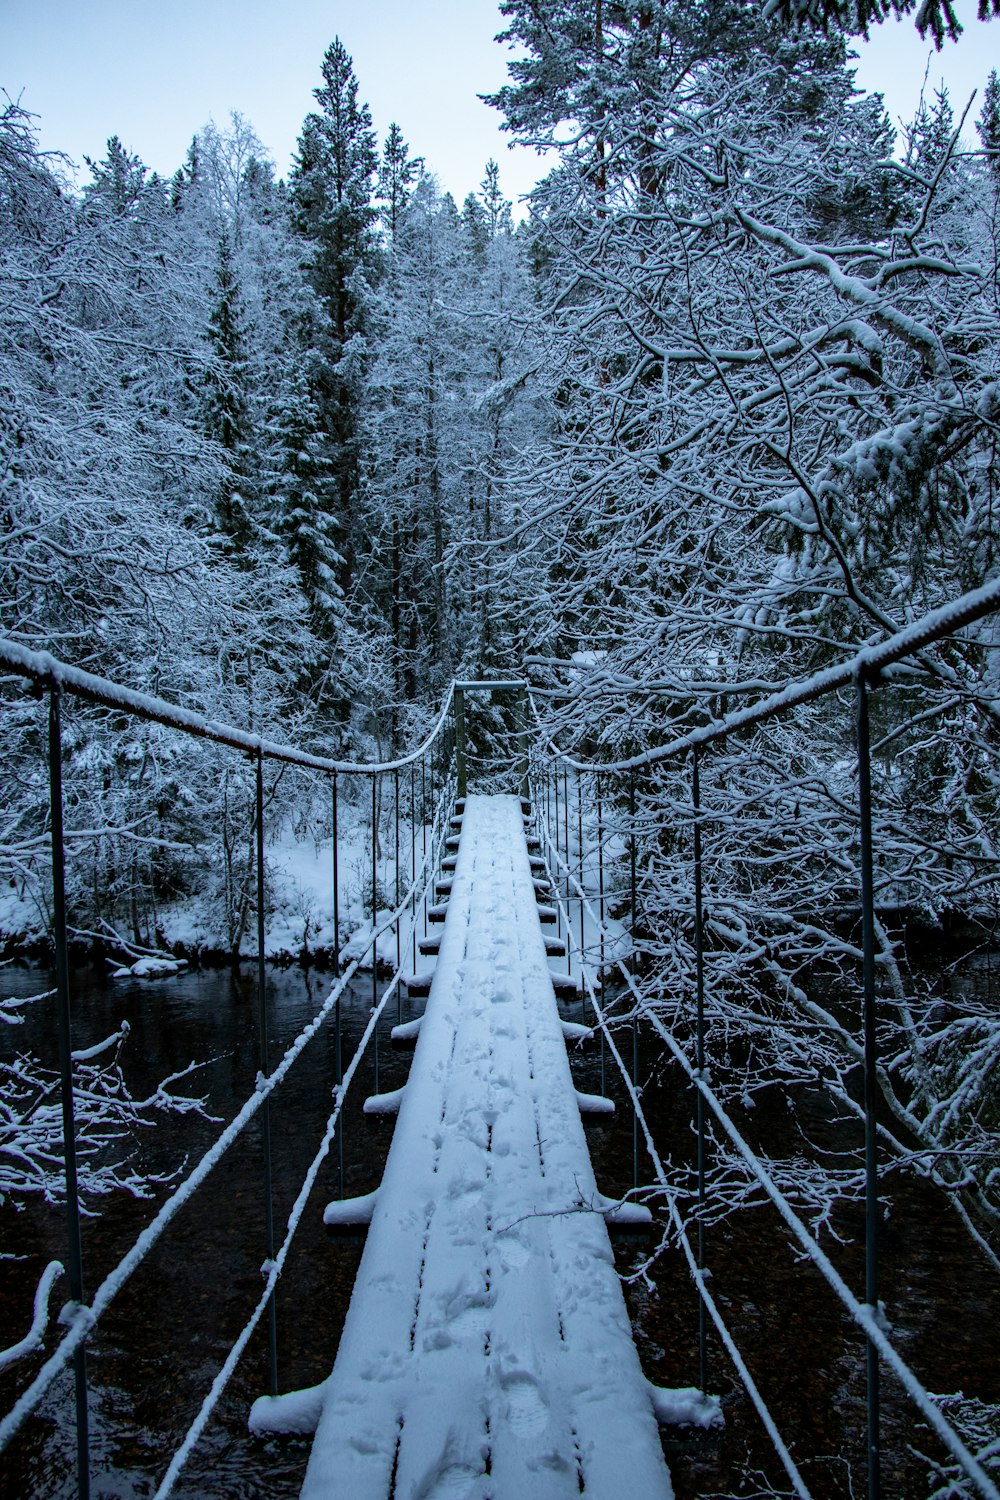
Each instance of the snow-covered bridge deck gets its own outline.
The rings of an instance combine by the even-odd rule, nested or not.
[[[519,798],[470,796],[467,801],[440,950],[408,1082],[403,1091],[368,1102],[399,1113],[381,1187],[373,1197],[369,1234],[333,1373],[313,1394],[256,1403],[252,1423],[257,1429],[300,1425],[282,1403],[299,1403],[301,1426],[317,1425],[303,1499],[533,1500],[671,1496],[654,1413],[654,1392],[641,1373],[614,1264],[604,1214],[610,1206],[597,1192],[579,1113],[605,1102],[574,1092],[539,917]],[[364,1205],[330,1205],[328,1222],[364,1217]]]

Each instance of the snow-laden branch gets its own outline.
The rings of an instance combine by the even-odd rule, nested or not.
[[[545,733],[543,718],[533,694],[529,695],[538,730],[547,748],[563,762],[577,771],[619,773],[646,768],[682,755],[695,747],[717,742],[736,731],[760,724],[796,707],[832,693],[861,679],[874,683],[891,666],[1000,609],[1000,577],[931,612],[882,641],[859,650],[850,660],[817,672],[803,681],[791,683],[755,704],[635,756],[606,762],[584,762],[566,753]]]
[[[0,1371],[41,1348],[49,1318],[49,1299],[53,1285],[64,1269],[60,1261],[52,1261],[47,1265],[40,1278],[35,1292],[31,1327],[25,1337],[18,1342],[0,1351]]]

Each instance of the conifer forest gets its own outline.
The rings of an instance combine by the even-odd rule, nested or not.
[[[115,135],[75,181],[16,97],[0,107],[0,635],[24,647],[249,734],[340,760],[391,762],[430,733],[453,679],[519,679],[531,685],[531,740],[600,768],[610,916],[661,1028],[693,1046],[695,977],[705,971],[701,1074],[742,1123],[778,1084],[791,1101],[817,1087],[843,1120],[860,1116],[858,761],[852,691],[818,693],[699,752],[704,941],[693,930],[690,761],[670,757],[671,742],[835,669],[1000,576],[1000,84],[988,60],[974,100],[927,93],[898,140],[880,96],[857,89],[852,42],[895,12],[947,50],[962,18],[955,0],[700,0],[501,0],[510,80],[489,99],[513,139],[539,150],[539,183],[523,206],[504,197],[502,163],[484,162],[480,188],[457,204],[397,124],[379,141],[351,55],[337,38],[317,61],[317,87],[286,179],[242,115],[197,127],[173,177],[158,176]],[[870,697],[880,1147],[902,1175],[933,1184],[987,1276],[1000,1274],[1000,1017],[994,988],[950,983],[997,954],[1000,911],[1000,616],[989,613],[893,664]],[[124,954],[238,959],[255,951],[254,765],[201,740],[95,703],[74,702],[63,729],[68,911],[74,942]],[[12,670],[3,678],[0,918],[6,963],[44,950],[53,917],[45,701]],[[19,1133],[48,1077],[22,1054],[0,1064],[0,1218],[29,1199],[59,1200],[57,1152]],[[864,1193],[859,1153],[765,1151],[769,1172],[820,1243],[836,1239],[838,1205]],[[269,765],[263,789],[273,840],[330,845],[330,800],[311,778]],[[503,697],[467,710],[483,786],[525,732]],[[948,1397],[955,1427],[1000,1483],[1000,1386],[991,1398]],[[738,1154],[717,1132],[708,1176],[713,1225],[759,1194]],[[102,1159],[118,1127],[96,1107],[83,1193],[153,1190]],[[927,1496],[986,1494],[946,1456],[927,1460]],[[577,791],[563,852],[595,840],[596,804]],[[318,920],[299,895],[297,950],[321,947]],[[342,816],[375,836],[378,819],[345,788]],[[0,999],[0,1030],[12,1035],[28,1007]],[[986,34],[1000,42],[1000,0],[981,0]],[[378,901],[363,894],[352,925],[373,928]],[[107,1067],[85,1062],[95,1095],[109,1089]],[[169,1107],[197,1112],[182,1085]]]

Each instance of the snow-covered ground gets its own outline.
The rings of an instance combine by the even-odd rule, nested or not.
[[[334,948],[333,838],[304,837],[289,823],[266,845],[267,910],[264,939],[268,958],[281,961],[319,953],[329,958]],[[344,800],[339,821],[338,864],[340,938],[342,958],[360,957],[362,967],[370,967],[372,920],[372,832],[370,815]],[[158,921],[163,947],[189,954],[227,951],[228,941],[218,900],[198,892],[159,907]],[[381,819],[376,867],[377,925],[382,925],[411,880],[411,829],[408,821],[400,821],[398,887],[395,831],[391,817]],[[46,925],[38,903],[28,888],[11,884],[0,887],[0,937],[31,943],[45,938]],[[135,977],[160,977],[176,971],[176,967],[137,952],[126,970]],[[395,932],[384,932],[379,939],[379,962],[396,964]],[[241,948],[245,957],[256,955],[256,931],[253,914]],[[422,859],[424,830],[418,825],[414,842],[417,867]]]
[[[328,961],[334,948],[334,870],[332,838],[306,835],[287,821],[266,846],[267,909],[265,935],[267,958],[281,962],[318,954]],[[372,830],[369,810],[342,799],[339,822],[338,861],[340,941],[342,961],[358,957],[362,968],[369,968],[372,927]],[[160,906],[158,920],[164,948],[190,955],[227,952],[228,942],[218,900],[200,892]],[[418,868],[431,830],[418,825],[413,834],[406,818],[400,819],[398,887],[396,864],[396,834],[390,806],[380,821],[376,868],[377,926],[382,928],[411,881],[411,845]],[[0,938],[17,937],[28,943],[45,939],[45,924],[37,903],[28,891],[9,885],[0,887]],[[584,914],[584,948],[592,971],[628,954],[629,938],[623,927],[606,913],[603,950],[591,919]],[[119,972],[142,978],[163,978],[178,970],[164,955],[134,952]],[[596,826],[590,816],[584,826],[584,882],[596,901],[599,881]],[[562,966],[579,984],[579,904],[573,897],[569,904],[574,914],[573,957]],[[397,957],[395,930],[381,932],[378,943],[379,963],[395,968]],[[605,879],[611,881],[615,864],[621,865],[621,840],[605,835]],[[577,828],[570,828],[570,867],[575,875],[580,872]],[[241,946],[244,957],[256,955],[256,930],[252,912],[249,930]],[[401,923],[400,948],[403,956],[412,945],[410,925],[405,914]],[[418,933],[424,933],[422,913],[417,913]]]

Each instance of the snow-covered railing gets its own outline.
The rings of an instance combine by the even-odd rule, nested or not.
[[[89,1496],[89,1439],[86,1343],[97,1322],[182,1206],[199,1187],[252,1118],[261,1114],[264,1150],[265,1288],[252,1319],[215,1383],[183,1450],[175,1459],[176,1471],[197,1437],[260,1316],[268,1313],[271,1392],[278,1391],[274,1289],[311,1184],[336,1132],[344,1095],[369,1042],[373,1043],[376,1092],[378,1087],[378,1020],[402,976],[402,925],[408,921],[415,950],[418,909],[428,910],[427,895],[448,822],[455,785],[449,764],[454,693],[450,688],[430,733],[415,750],[394,760],[367,763],[335,760],[219,723],[163,699],[143,694],[0,638],[0,664],[49,695],[48,765],[53,889],[52,926],[55,957],[67,1212],[70,1301],[63,1319],[68,1331],[0,1424],[1,1453],[71,1359],[75,1366],[78,1494]],[[254,823],[260,1069],[255,1091],[88,1302],[84,1292],[74,1098],[74,1054],[71,1031],[63,792],[62,703],[67,695],[250,755],[257,771]],[[273,1073],[267,1058],[267,989],[265,931],[265,845],[263,767],[268,760],[328,776],[332,799],[333,909],[335,985],[321,1009],[291,1045]],[[269,1099],[304,1048],[333,1015],[336,1027],[336,1103],[319,1152],[304,1183],[281,1248],[276,1254],[272,1207]],[[338,779],[344,777],[370,777],[372,814],[371,884],[372,934],[341,975],[340,969]],[[371,952],[372,1014],[361,1043],[345,1072],[341,1062],[340,1002],[346,988]],[[378,788],[383,778],[390,778],[393,790],[395,861],[395,908],[381,919],[377,909]],[[410,883],[404,894],[400,890],[400,772],[409,775]],[[395,931],[396,971],[380,998],[378,992],[379,940]],[[7,1352],[10,1361],[40,1346],[44,1331],[36,1315],[28,1339]],[[419,864],[416,843],[418,816],[422,830],[422,857]]]
[[[537,730],[550,752],[569,767],[580,772],[625,773],[643,770],[658,763],[683,756],[686,752],[718,742],[733,733],[754,727],[802,705],[863,681],[874,687],[888,669],[1000,609],[1000,577],[929,613],[884,640],[862,649],[846,660],[788,685],[751,705],[671,739],[663,745],[617,760],[587,761],[576,758],[553,741],[543,729],[534,689],[528,692]],[[989,707],[1000,715],[1000,705],[990,700]]]
[[[9,639],[0,637],[0,664],[42,688],[57,691],[247,753],[326,774],[377,775],[400,770],[420,761],[437,741],[452,709],[452,687],[448,691],[437,719],[422,743],[414,750],[397,759],[383,762],[359,762],[341,761],[296,748],[218,722],[160,697],[144,694],[67,664],[45,652],[34,652]]]
[[[999,1498],[1000,1491],[885,1334],[879,1298],[878,1228],[879,1207],[877,1102],[880,1076],[876,1039],[875,973],[876,969],[869,695],[879,682],[892,679],[891,669],[909,659],[955,686],[958,676],[947,661],[921,659],[928,649],[1000,608],[1000,578],[926,615],[882,641],[863,648],[847,660],[763,697],[757,702],[641,752],[620,759],[586,760],[563,749],[548,732],[534,694],[528,695],[537,730],[534,787],[536,808],[554,830],[547,842],[565,883],[565,896],[559,896],[559,880],[553,882],[569,935],[573,937],[565,902],[579,900],[581,966],[603,1029],[604,1019],[583,965],[585,909],[597,925],[602,973],[609,939],[604,921],[603,816],[609,789],[625,807],[633,949],[637,908],[637,777],[690,754],[690,767],[696,1023],[694,1061],[689,1058],[637,986],[633,970],[614,959],[635,1001],[632,1029],[633,1067],[629,1090],[634,1106],[634,1148],[637,1160],[640,1123],[656,1166],[655,1156],[636,1090],[639,1014],[645,1018],[694,1085],[697,1116],[698,1254],[683,1240],[701,1299],[699,1358],[704,1389],[706,1335],[705,1308],[722,1333],[717,1313],[706,1296],[703,1223],[706,1209],[706,1111],[714,1116],[736,1153],[772,1201],[797,1242],[821,1272],[865,1335],[868,1409],[868,1493],[871,1500],[880,1494],[879,1423],[879,1360],[886,1363],[979,1494]],[[847,687],[855,691],[863,981],[863,1045],[855,1049],[864,1077],[866,1254],[865,1301],[855,1298],[710,1087],[706,1063],[702,835],[706,820],[701,805],[700,758],[705,748]],[[599,911],[595,912],[583,884],[583,778],[590,778],[597,813],[600,878]],[[579,862],[576,873],[568,864],[571,847],[569,773],[577,782],[576,811]],[[975,703],[994,721],[999,715],[995,701],[972,693]],[[799,1480],[781,1457],[798,1494]],[[668,1191],[672,1217],[676,1208]]]

